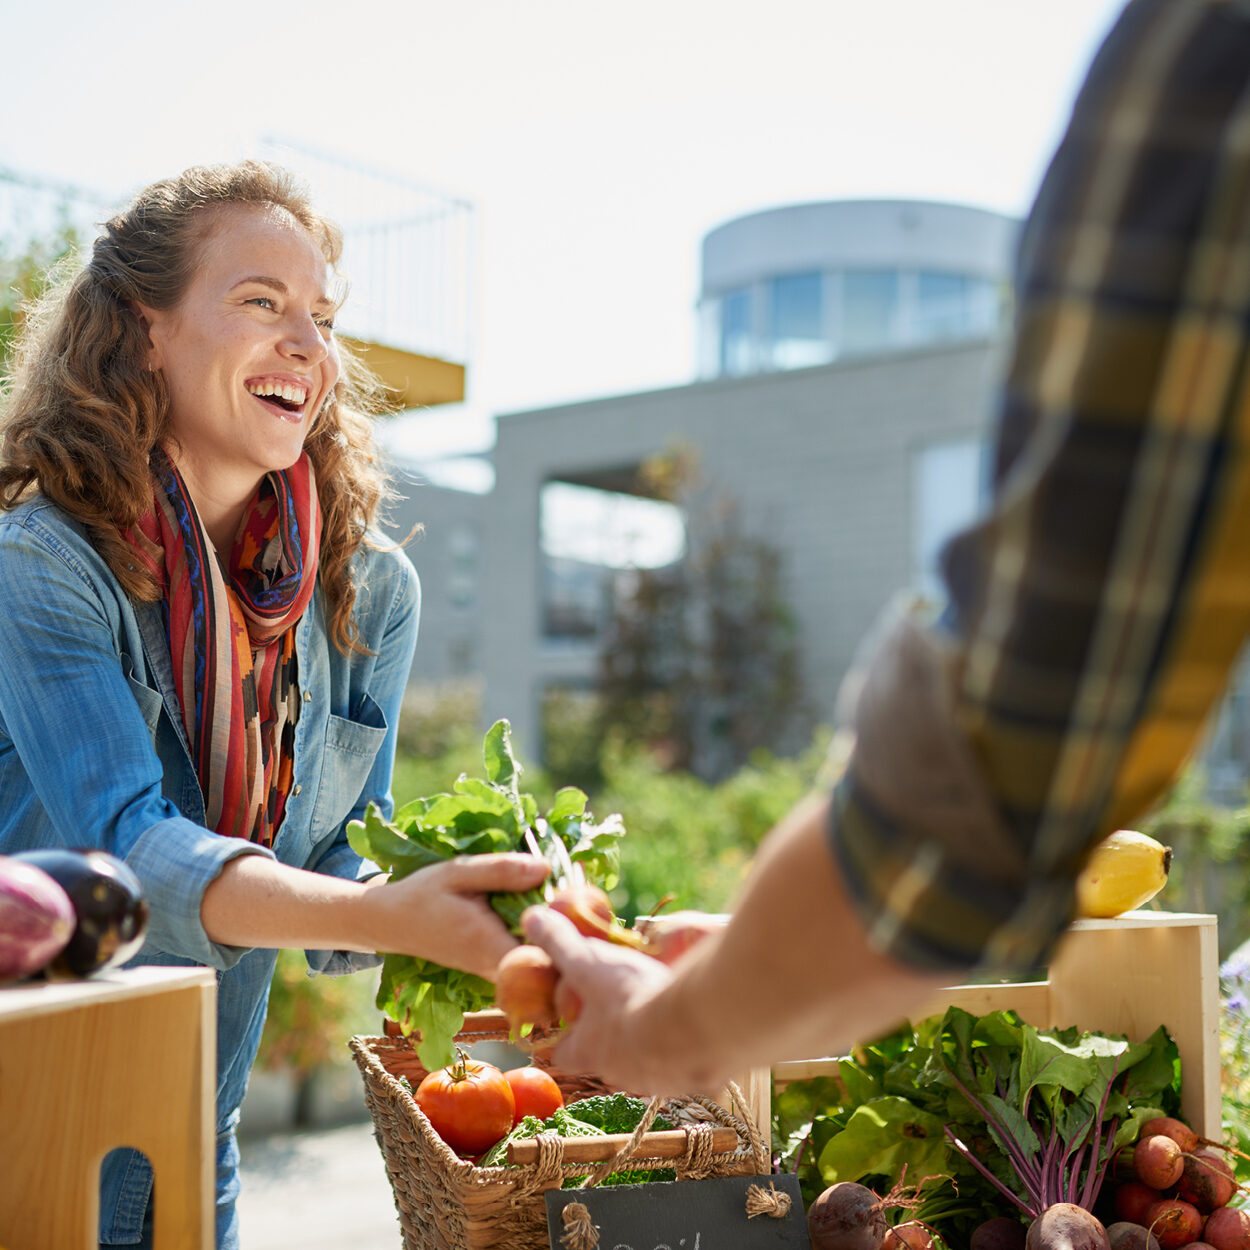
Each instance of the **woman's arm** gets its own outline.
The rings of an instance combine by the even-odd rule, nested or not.
[[[229,861],[204,893],[200,912],[205,929],[214,942],[239,947],[278,947],[407,953],[492,978],[500,959],[516,941],[487,903],[488,892],[523,891],[537,886],[547,874],[546,864],[529,854],[467,856],[431,866],[394,883],[380,876],[361,883],[294,868],[256,856]]]

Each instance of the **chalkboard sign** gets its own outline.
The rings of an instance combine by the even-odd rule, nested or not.
[[[548,1191],[545,1195],[549,1239],[552,1250],[564,1250],[571,1243],[565,1239],[575,1216],[590,1220],[598,1229],[598,1250],[810,1250],[805,1211],[796,1174],[765,1175]],[[783,1195],[789,1198],[788,1210],[781,1216],[775,1212],[786,1204]],[[565,1207],[574,1206],[567,1220]],[[766,1210],[753,1215],[748,1212],[762,1208]]]

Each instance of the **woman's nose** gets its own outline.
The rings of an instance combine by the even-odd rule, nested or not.
[[[283,346],[285,351],[291,355],[314,364],[319,363],[328,356],[329,348],[321,328],[311,316],[303,316],[292,319]]]

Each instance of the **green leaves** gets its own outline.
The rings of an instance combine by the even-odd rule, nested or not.
[[[619,841],[626,831],[618,814],[596,824],[583,791],[570,787],[559,791],[544,819],[534,798],[518,789],[522,769],[512,753],[510,723],[501,719],[485,734],[483,748],[486,780],[460,775],[448,793],[416,798],[404,804],[389,822],[370,804],[363,821],[350,822],[346,835],[353,850],[397,879],[456,856],[529,850],[527,831],[559,881],[569,863],[579,864],[587,879],[609,890],[619,879]],[[416,1047],[423,1065],[430,1070],[446,1066],[453,1057],[452,1039],[462,1026],[464,1012],[484,1009],[494,1002],[493,984],[479,977],[413,957],[386,953],[377,1004],[407,1035],[420,1034]],[[526,907],[542,901],[543,891],[492,895],[490,904],[513,932],[519,933],[520,916]]]
[[[1144,1042],[1075,1029],[1037,1030],[1008,1010],[977,1016],[953,1007],[944,1014],[902,1028],[840,1061],[837,1077],[790,1084],[776,1099],[775,1143],[782,1152],[782,1165],[798,1170],[807,1202],[826,1186],[841,1181],[860,1181],[883,1193],[901,1180],[920,1187],[920,1202],[908,1216],[937,1224],[949,1244],[965,1244],[978,1219],[1003,1213],[1007,1196],[1022,1210],[1043,1200],[1092,1203],[1114,1150],[1136,1138],[1136,1126],[1152,1115],[1178,1113],[1180,1089],[1176,1047],[1162,1027]]]

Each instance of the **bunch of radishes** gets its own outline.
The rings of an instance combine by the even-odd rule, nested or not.
[[[1118,1180],[1110,1197],[1117,1222],[1110,1227],[1117,1230],[1122,1225],[1150,1231],[1161,1250],[1250,1250],[1250,1211],[1229,1205],[1240,1189],[1222,1146],[1202,1138],[1187,1125],[1175,1118],[1161,1117],[1145,1122],[1123,1170],[1117,1165]],[[1131,1244],[1147,1248],[1148,1242],[1143,1239]]]

